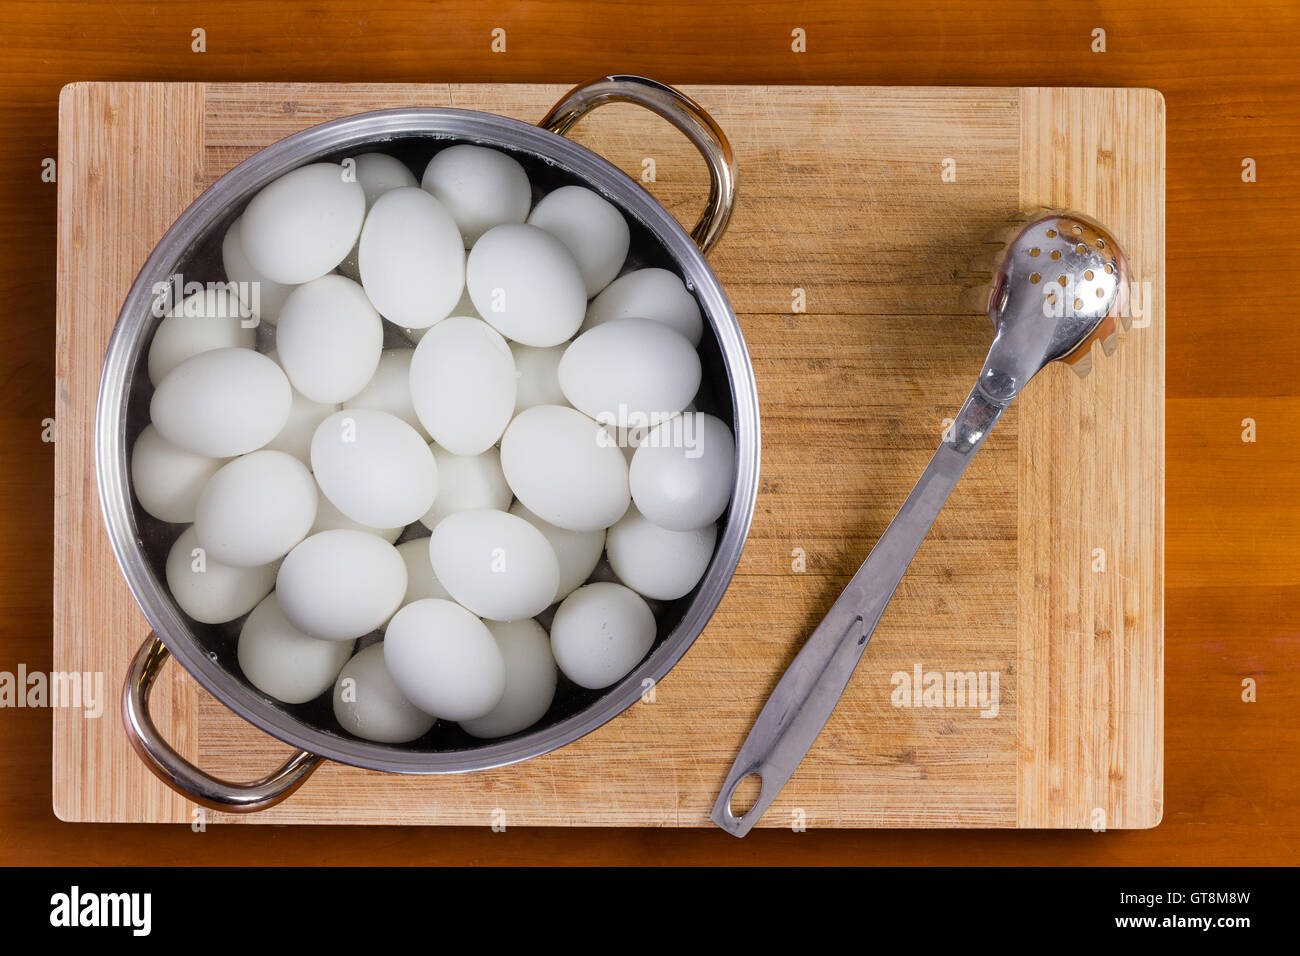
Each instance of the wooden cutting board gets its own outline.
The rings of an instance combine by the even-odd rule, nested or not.
[[[992,259],[985,238],[1024,207],[1074,207],[1107,222],[1130,255],[1143,311],[1113,357],[1098,357],[1086,380],[1057,365],[1033,382],[986,443],[909,570],[837,712],[762,824],[780,827],[1153,827],[1163,808],[1164,101],[1154,90],[770,87],[687,87],[730,135],[739,165],[739,199],[729,233],[710,258],[743,324],[757,374],[763,425],[762,479],[752,531],[737,574],[713,621],[653,696],[583,740],[522,765],[462,777],[398,777],[327,764],[285,805],[243,818],[207,813],[208,822],[701,826],[744,735],[778,678],[894,514],[974,380],[992,333],[978,305]],[[62,820],[193,822],[200,811],[155,780],[129,748],[114,705],[129,659],[149,630],[115,564],[100,520],[92,453],[92,419],[100,366],[116,313],[139,266],[170,223],[207,185],[258,148],[305,127],[349,113],[402,105],[456,106],[538,121],[566,87],[530,85],[379,86],[87,83],[65,87],[60,102],[54,667],[102,673],[109,703],[100,717],[55,710],[53,804]],[[599,110],[574,135],[638,179],[683,221],[693,222],[708,182],[694,150],[660,119],[623,104]],[[180,751],[214,773],[251,780],[277,764],[290,749],[240,721],[173,664],[154,693],[156,721]],[[964,706],[956,693],[905,700],[905,690],[938,674],[983,678],[986,701]]]

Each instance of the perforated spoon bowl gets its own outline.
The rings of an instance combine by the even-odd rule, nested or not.
[[[1054,213],[1031,220],[1005,248],[994,274],[987,308],[996,333],[979,379],[920,479],[857,573],[790,665],[759,715],[727,777],[710,817],[718,826],[738,837],[746,835],[785,785],[833,712],[901,579],[951,492],[995,424],[1031,378],[1052,361],[1066,361],[1084,375],[1091,360],[1091,344],[1100,339],[1107,351],[1113,348],[1116,315],[1125,313],[1128,264],[1118,244],[1104,227],[1079,214]],[[730,806],[738,784],[754,774],[762,781],[756,802],[738,816]]]

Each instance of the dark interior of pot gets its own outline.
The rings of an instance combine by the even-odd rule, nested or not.
[[[265,696],[245,680],[236,659],[236,645],[245,617],[221,625],[205,625],[188,618],[179,609],[199,647],[226,672],[275,709],[322,733],[354,741],[334,720],[330,691],[303,705],[288,705]],[[220,247],[228,227],[242,212],[251,195],[243,197],[209,226],[173,268],[188,282],[226,281]],[[717,337],[707,310],[701,307],[707,321],[699,350],[704,374],[696,409],[716,415],[736,428],[731,387]],[[429,136],[402,136],[316,158],[311,161],[337,161],[369,151],[385,152],[404,162],[419,181],[427,162],[439,150],[466,140]],[[164,569],[168,551],[185,526],[162,522],[145,512],[131,496],[136,533],[150,567],[163,592],[167,593]],[[647,267],[664,268],[681,276],[694,291],[680,264],[644,224],[623,210],[631,231],[631,245],[624,272]],[[609,690],[587,690],[571,682],[561,673],[552,707],[538,723],[506,740],[531,735],[581,712],[601,698]],[[425,753],[461,751],[499,742],[479,740],[465,733],[454,723],[439,721],[427,735],[408,744],[390,745],[367,742],[367,747]],[[534,200],[564,185],[592,186],[578,175],[527,151],[507,150],[525,167],[533,186]],[[136,366],[128,401],[125,441],[128,452],[149,421],[149,404],[153,391],[143,359]],[[689,594],[673,602],[650,602],[658,621],[657,639],[648,656],[653,656],[681,620],[701,585]],[[402,331],[385,321],[385,347],[413,347]],[[265,322],[259,330],[259,349],[269,350],[274,329]],[[399,542],[429,534],[419,523],[404,532]],[[603,558],[591,580],[614,579]],[[730,509],[719,521],[719,541],[731,517]],[[381,638],[378,632],[361,639],[358,648]],[[538,618],[549,628],[553,607]]]

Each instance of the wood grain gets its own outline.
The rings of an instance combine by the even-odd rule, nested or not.
[[[975,266],[984,233],[1028,204],[1091,205],[1100,195],[1121,197],[1096,211],[1142,252],[1139,266],[1157,284],[1162,278],[1163,103],[1144,91],[697,87],[689,89],[731,134],[742,178],[742,200],[713,262],[742,320],[759,384],[766,452],[757,514],[742,564],[714,620],[655,696],[576,744],[519,766],[465,777],[398,777],[329,766],[282,806],[239,822],[488,824],[502,811],[509,825],[705,826],[717,785],[776,678],[880,533],[919,473],[978,370],[991,334],[985,317],[963,310],[963,290],[988,278]],[[1162,320],[1124,346],[1127,365],[1105,367],[1085,383],[1054,367],[1026,401],[1044,408],[1009,413],[950,502],[905,580],[840,708],[763,824],[828,828],[872,826],[1092,827],[1099,807],[1109,828],[1151,826],[1160,806],[1160,501],[1134,458],[1161,460]],[[332,87],[312,84],[175,86],[114,84],[69,90],[68,101],[96,103],[65,118],[86,135],[86,119],[104,111],[131,119],[100,130],[99,156],[74,138],[62,155],[69,218],[129,225],[88,190],[120,156],[139,155],[159,127],[202,132],[177,144],[201,167],[154,177],[174,194],[165,214],[261,146],[325,119],[384,106],[451,105],[536,120],[565,87],[513,86]],[[186,822],[191,817],[137,766],[115,721],[56,725],[56,796],[61,817]],[[684,221],[691,218],[705,187],[700,159],[662,120],[622,107],[584,121],[575,137],[635,176],[650,155],[658,173],[651,190]],[[184,743],[204,767],[231,778],[257,777],[285,753],[182,676]],[[997,673],[997,709],[898,707],[893,675],[922,672]],[[143,632],[138,625],[97,637],[83,656],[81,627],[60,632],[58,667],[101,666],[117,676]],[[74,286],[97,320],[61,309],[60,323],[111,322],[123,288],[80,270]],[[77,568],[77,586],[56,592],[78,620],[101,619],[95,597],[116,585]],[[1081,628],[1103,628],[1117,667],[1093,678],[1093,657],[1055,653],[1081,644]],[[1099,544],[1114,551],[1109,574],[1094,574],[1079,528],[1107,529]],[[84,445],[84,406],[62,413],[62,447]],[[72,361],[64,370],[85,405],[98,364]],[[1133,607],[1122,627],[1092,613],[1130,595]],[[152,109],[175,92],[175,120]],[[795,288],[805,290],[807,312],[790,311]],[[128,206],[132,180],[117,180],[120,206]],[[946,161],[957,164],[954,183],[941,176]],[[1141,381],[1116,401],[1129,375]],[[1118,501],[1136,510],[1116,520]]]
[[[1135,285],[1133,325],[1111,357],[1094,344],[1092,373],[1081,383],[1059,374],[1031,383],[1021,400],[1019,559],[1020,766],[1018,818],[1022,826],[1154,826],[1163,814],[1164,675],[1163,632],[1147,622],[1164,617],[1164,100],[1153,90],[1031,90],[1021,92],[1021,205],[1084,210],[1112,227],[1127,256]]]
[[[143,260],[173,220],[196,197],[202,165],[202,87],[143,87],[127,101],[108,85],[80,84],[67,87],[60,98],[60,157],[76,157],[60,187],[60,214],[68,227],[59,231],[56,419],[69,440],[58,443],[55,469],[54,624],[56,669],[104,676],[103,716],[90,718],[83,709],[55,708],[55,734],[77,765],[90,769],[113,791],[115,802],[138,805],[147,818],[184,818],[187,802],[139,777],[114,707],[129,635],[146,635],[149,629],[116,567],[99,510],[92,441],[98,374],[112,326],[110,301],[123,299]],[[159,728],[182,754],[195,757],[198,727],[191,717],[197,704],[195,683],[174,670],[158,683],[155,711]],[[53,806],[61,819],[88,819],[97,815],[97,790],[84,785],[83,774],[63,774],[56,763]]]
[[[1277,266],[1300,255],[1300,173],[1293,146],[1300,133],[1300,11],[1291,0],[1149,0],[1140,4],[1044,4],[1028,0],[989,0],[974,17],[970,3],[945,0],[915,6],[859,0],[660,2],[603,10],[581,0],[525,5],[394,0],[358,14],[354,3],[233,0],[161,5],[151,0],[2,0],[0,134],[0,284],[12,297],[0,327],[0,480],[4,484],[0,636],[4,670],[51,667],[54,447],[42,439],[43,421],[55,414],[56,186],[36,174],[58,149],[57,110],[60,87],[78,80],[575,83],[607,71],[639,72],[675,83],[1012,86],[1060,83],[1062,62],[1078,68],[1071,83],[1159,88],[1168,102],[1167,586],[1165,818],[1158,828],[1136,832],[827,830],[755,832],[742,842],[708,829],[439,828],[189,827],[63,824],[51,813],[50,711],[7,710],[0,721],[0,861],[11,864],[618,864],[1170,865],[1295,865],[1300,852],[1300,501],[1293,493],[1300,448],[1290,437],[1300,428],[1300,329],[1289,310],[1290,272]],[[509,53],[492,54],[486,31],[503,22],[511,30]],[[1228,270],[1204,269],[1207,236],[1230,262]],[[212,38],[205,55],[192,53],[190,31],[203,24]],[[788,49],[794,25],[808,28],[808,53]],[[1240,440],[1246,416],[1261,424],[1257,443]],[[1258,161],[1257,182],[1241,181],[1243,157]],[[1088,50],[1096,28],[1108,33],[1104,55]],[[1240,699],[1246,677],[1259,684],[1255,703]]]

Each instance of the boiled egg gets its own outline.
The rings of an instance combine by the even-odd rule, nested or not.
[[[200,455],[222,458],[245,454],[262,447],[279,434],[288,420],[293,392],[281,368],[264,355],[247,348],[221,348],[203,352],[181,362],[161,380],[150,401],[150,418],[160,435],[172,444]]]
[[[582,323],[586,306],[585,283],[577,260],[560,239],[536,226],[524,224],[504,224],[490,229],[472,246],[466,266],[466,279],[469,293],[478,313],[505,337],[525,345],[547,347],[558,345],[572,337]]]
[[[613,436],[581,412],[565,406],[543,405],[524,410],[511,422],[501,439],[501,463],[506,479],[518,500],[543,520],[571,531],[601,531],[621,518],[629,503],[628,465]]]
[[[283,452],[264,449],[237,458],[222,466],[206,484],[197,502],[194,528],[200,545],[215,559],[227,565],[246,567],[265,565],[284,556],[307,535],[315,520],[317,504],[316,484],[307,468],[297,459]]]
[[[455,513],[443,519],[432,532],[429,542],[431,565],[438,580],[457,602],[484,619],[507,621],[528,618],[539,613],[555,601],[559,580],[558,558],[545,536],[527,521],[503,511],[480,509]]]
[[[687,531],[706,527],[719,519],[729,503],[733,484],[735,444],[730,428],[715,416],[697,412],[677,416],[651,430],[638,445],[628,472],[632,497],[641,513],[654,524],[670,530]]]
[[[312,469],[324,494],[342,513],[357,522],[376,528],[403,526],[419,519],[433,504],[438,487],[438,468],[428,445],[415,429],[392,414],[371,409],[355,408],[336,412],[321,423],[313,436],[311,448]]]
[[[283,560],[276,576],[276,588],[282,609],[293,625],[315,638],[333,640],[354,640],[380,627],[398,607],[406,591],[406,566],[396,548],[378,536],[360,531],[339,529],[314,534],[297,545]]]
[[[284,284],[300,284],[319,278],[334,269],[350,251],[360,234],[365,211],[365,195],[361,184],[338,163],[314,163],[291,171],[269,184],[253,197],[244,211],[240,227],[241,245],[252,268],[273,281]]]
[[[367,216],[360,237],[358,264],[363,288],[376,309],[391,322],[406,328],[427,328],[448,316],[465,288],[465,251],[455,221],[441,202],[423,190],[415,186],[393,189],[379,197]]]
[[[515,159],[498,150],[470,144],[457,144],[439,151],[428,164],[422,178],[422,187],[436,197],[449,209],[463,235],[465,247],[471,247],[488,229],[506,223],[524,223],[531,205],[532,189],[524,169]]]
[[[618,682],[637,666],[652,646],[656,635],[656,623],[654,614],[641,596],[623,585],[610,582],[598,582],[583,586],[568,596],[556,611],[551,628],[551,646],[558,667],[572,682],[589,689],[600,689]]]
[[[341,403],[360,393],[372,379],[378,367],[383,349],[383,322],[361,287],[355,282],[341,275],[328,275],[300,286],[291,293],[282,308],[276,332],[276,346],[280,362],[294,388],[309,399],[319,403]]]
[[[501,700],[505,687],[505,667],[503,655],[485,624],[465,608],[453,602],[435,599],[423,599],[404,606],[387,625],[383,646],[384,660],[395,684],[408,699],[424,712],[451,721],[472,720],[488,714]]]
[[[451,317],[440,322],[423,337],[415,350],[410,369],[410,388],[416,415],[439,446],[456,455],[476,456],[496,443],[513,415],[516,387],[514,360],[506,341],[484,321],[467,317]]]

